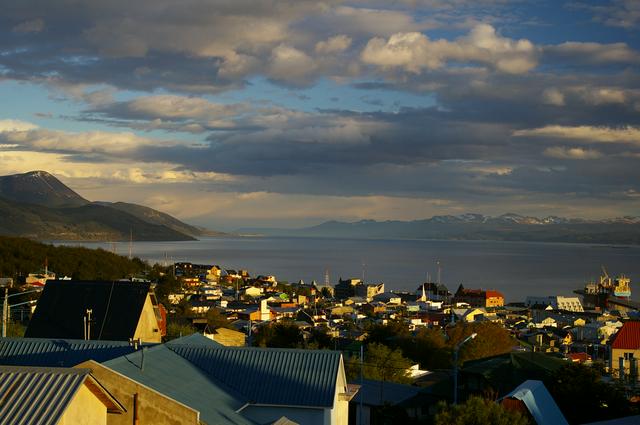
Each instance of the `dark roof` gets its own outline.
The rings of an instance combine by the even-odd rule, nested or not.
[[[325,350],[276,349],[234,347],[210,347],[170,344],[169,348],[205,372],[214,382],[218,382],[243,395],[251,404],[282,405],[320,407],[333,407],[334,398],[341,357],[340,352]]]
[[[383,406],[387,404],[396,405],[402,402],[410,399],[416,396],[421,392],[421,388],[414,386],[395,383],[364,379],[361,381],[357,379],[351,382],[361,386],[358,392],[352,400],[352,403],[359,403],[362,397],[363,404],[371,406]]]
[[[101,362],[133,352],[134,348],[126,342],[120,341],[97,341],[49,339],[15,338],[0,338],[0,363],[6,365],[71,367],[90,359]]]
[[[636,350],[640,348],[640,321],[631,321],[629,322],[625,322],[620,330],[616,334],[612,342],[611,347],[615,349],[631,349]]]
[[[70,281],[60,280],[47,282],[25,334],[26,337],[84,339],[83,319],[87,309],[92,309],[91,339],[106,340],[127,340],[133,337],[150,287],[150,283],[115,281]]]

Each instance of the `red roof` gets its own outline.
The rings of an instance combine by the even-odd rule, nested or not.
[[[584,352],[581,352],[577,353],[568,353],[567,357],[568,357],[574,362],[585,362],[589,360],[591,360],[591,356]]]
[[[640,349],[640,321],[631,321],[629,322],[625,322],[622,327],[615,336],[611,346],[616,349],[634,349],[632,350]]]
[[[503,294],[498,291],[492,290],[487,290],[486,293],[486,298],[504,298]]]

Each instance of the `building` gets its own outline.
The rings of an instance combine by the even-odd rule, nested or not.
[[[155,294],[151,291],[149,283],[143,283],[124,281],[73,281],[55,280],[47,283],[38,302],[32,318],[25,333],[25,337],[39,338],[89,339],[119,341],[126,341],[137,338],[143,342],[161,342],[162,335],[167,332],[162,329],[163,318]]]
[[[200,425],[199,411],[185,405],[147,386],[141,384],[103,365],[92,360],[88,360],[74,367],[90,370],[92,376],[99,380],[100,384],[122,403],[125,410],[121,415],[110,415],[107,419],[107,425],[154,424]]]
[[[371,300],[376,295],[384,293],[384,283],[372,284],[365,284],[359,279],[340,279],[338,284],[335,285],[334,292],[335,298],[341,300],[353,297],[360,297],[366,300]]]
[[[417,288],[415,293],[417,297],[419,297],[420,301],[425,302],[429,300],[433,301],[437,301],[448,302],[451,298],[452,295],[444,285],[431,282],[425,282]]]
[[[625,323],[615,335],[611,343],[611,353],[610,364],[613,374],[620,376],[621,369],[624,370],[624,375],[635,375],[636,381],[638,378],[638,368],[637,363],[640,356],[640,321],[630,321]]]
[[[66,362],[80,363],[98,357],[104,369],[96,368],[95,373],[105,377],[106,387],[120,386],[127,406],[132,407],[133,391],[139,388],[148,390],[139,392],[139,406],[155,415],[170,408],[174,401],[182,405],[179,414],[192,423],[193,411],[199,412],[199,421],[204,424],[229,425],[269,424],[287,420],[297,424],[344,425],[348,424],[348,404],[358,389],[347,384],[343,358],[339,351],[278,349],[247,347],[225,347],[198,334],[194,334],[167,343],[134,347],[120,342],[94,341],[46,340],[10,338],[0,340],[0,362],[27,365],[35,362],[48,365]],[[168,406],[152,406],[148,403],[160,403],[164,399]],[[184,423],[169,420],[148,423]],[[81,366],[91,368],[91,362]]]
[[[98,382],[89,369],[46,368],[23,366],[0,366],[0,424],[26,424],[59,425],[85,424],[108,425],[108,416],[123,414],[125,410],[118,400]]]
[[[528,307],[536,306],[551,306],[555,310],[562,310],[574,312],[585,312],[579,297],[550,296],[545,297],[530,296],[527,297],[525,302]]]
[[[536,380],[527,380],[521,384],[502,399],[501,404],[508,410],[514,410],[525,414],[532,419],[538,425],[568,425],[567,421],[542,381]]]
[[[461,284],[455,294],[453,300],[456,303],[465,303],[472,307],[492,308],[504,306],[504,295],[498,291],[493,290],[471,289],[467,289]]]

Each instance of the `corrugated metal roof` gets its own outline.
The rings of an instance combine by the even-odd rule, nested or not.
[[[527,380],[520,385],[505,397],[518,399],[524,403],[538,425],[568,425],[568,423],[552,397],[542,382],[535,380]]]
[[[11,366],[0,366],[0,415],[0,423],[17,425],[26,424],[52,425],[56,424],[70,402],[89,374],[89,369],[28,368]]]
[[[87,340],[25,338],[0,338],[0,364],[9,365],[65,367],[71,367],[90,359],[101,362],[133,352],[134,348],[124,341],[97,341]]]
[[[308,350],[236,347],[208,347],[173,344],[168,347],[204,371],[208,376],[243,395],[253,404],[285,405],[319,407],[333,407],[336,387],[336,382],[341,356],[340,352],[324,350]]]
[[[363,404],[374,406],[382,406],[386,404],[396,405],[419,394],[422,389],[419,387],[389,382],[378,381],[374,380],[363,379],[362,384],[358,392],[352,400],[352,403],[359,403],[362,397]],[[360,380],[353,380],[354,384],[360,385]]]
[[[611,346],[615,349],[630,349],[635,350],[640,348],[640,321],[632,321],[628,322],[625,322],[622,327],[615,336]]]
[[[203,372],[184,358],[172,351],[164,344],[145,349],[131,354],[113,359],[102,364],[107,367],[190,407],[200,412],[200,420],[205,423],[213,425],[249,425],[255,423],[235,412],[245,404],[247,400],[208,378]]]

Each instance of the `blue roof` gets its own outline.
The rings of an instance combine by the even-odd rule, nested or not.
[[[568,425],[568,423],[552,397],[542,382],[535,380],[527,380],[520,385],[510,393],[504,397],[514,398],[522,401],[525,405],[538,425]]]
[[[26,424],[52,425],[57,424],[64,412],[75,395],[90,374],[90,369],[40,368],[8,366],[0,366],[0,415],[0,423],[17,425]]]
[[[56,367],[71,367],[90,359],[101,362],[133,352],[134,348],[124,341],[108,341],[36,338],[0,338],[0,364],[7,365],[47,366]]]
[[[200,412],[200,421],[209,424],[223,424],[246,425],[255,423],[236,412],[248,401],[242,397],[236,394],[231,390],[209,379],[202,371],[185,359],[169,349],[167,345],[157,345],[102,363],[107,367],[182,403]]]
[[[336,383],[341,357],[340,351],[236,347],[209,347],[175,344],[169,344],[169,348],[205,372],[211,379],[228,387],[241,394],[252,404],[282,405],[314,407],[333,407]]]

